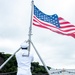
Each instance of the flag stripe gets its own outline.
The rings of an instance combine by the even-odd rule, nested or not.
[[[64,33],[64,36],[66,34],[75,32],[75,30],[74,31],[71,31],[70,29],[68,30],[68,28],[65,28],[66,30],[63,29],[62,27],[60,29],[55,27],[55,26],[51,25],[51,24],[45,23],[38,19],[36,16],[34,16],[33,21],[35,20],[35,22],[32,24],[36,26],[39,26],[40,27],[46,28],[54,31],[56,31],[56,30],[60,32],[63,34]],[[61,29],[61,30],[60,30]],[[72,29],[73,30],[73,29]],[[66,33],[65,33],[66,32]]]
[[[58,17],[59,22],[60,26],[60,28],[58,27],[55,26],[57,25],[53,25],[54,23],[53,24],[46,21],[41,20],[43,19],[37,18],[37,17],[34,13],[33,18],[33,25],[43,28],[48,29],[59,34],[71,36],[75,38],[75,26],[73,25],[69,22],[65,20],[61,17]],[[37,11],[37,10],[36,9],[36,11]],[[42,13],[42,12],[41,11],[41,13]],[[37,13],[36,12],[36,14],[37,14]],[[50,18],[50,20],[51,20],[51,19]],[[55,18],[55,20],[56,20],[56,19]]]

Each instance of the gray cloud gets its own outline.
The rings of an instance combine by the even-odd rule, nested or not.
[[[23,0],[0,0],[0,52],[4,51],[4,52],[8,53],[12,53],[17,50],[21,43],[26,39],[28,39],[29,28],[30,24],[31,8],[31,1],[27,0],[29,1]],[[74,48],[75,43],[75,39],[71,37],[60,35],[56,33],[50,31],[46,29],[43,29],[38,27],[32,26],[32,40],[35,46],[42,57],[44,59],[46,64],[55,68],[60,68],[70,66],[68,67],[73,66],[70,68],[74,68],[75,66],[74,67],[75,60],[74,62],[75,55],[74,57],[75,50],[75,46]],[[51,14],[49,15],[56,13],[60,16],[61,16],[67,20],[72,21],[70,22],[75,23],[74,18],[75,18],[74,15],[75,10],[74,8],[74,4],[72,3],[75,3],[74,0],[59,1],[54,1],[56,2],[49,0],[51,1],[43,0],[45,1],[40,0],[40,3],[39,1],[35,1],[35,5],[41,10],[47,14]],[[41,63],[38,57],[37,57],[36,53],[34,53],[35,57],[35,60],[40,62]],[[66,5],[65,1],[66,2],[68,1],[67,5]],[[71,9],[72,8],[74,9]]]

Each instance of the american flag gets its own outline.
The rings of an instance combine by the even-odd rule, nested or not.
[[[63,19],[65,18],[60,17],[59,18],[57,14],[49,15],[46,14],[41,11],[34,5],[34,9],[33,20],[33,25],[43,28],[49,29],[50,30],[59,34],[70,36],[74,37],[75,39],[75,25],[73,25],[69,22],[65,20]]]

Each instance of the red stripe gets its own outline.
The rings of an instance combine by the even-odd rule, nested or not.
[[[75,33],[74,35],[75,31],[75,26],[71,24],[70,23],[70,22],[64,20],[63,18],[59,17],[60,28],[58,28],[54,25],[44,22],[40,20],[34,16],[33,19],[33,25],[43,28],[48,29],[59,34],[71,36],[75,38]]]
[[[68,22],[62,22],[59,24],[71,24]]]

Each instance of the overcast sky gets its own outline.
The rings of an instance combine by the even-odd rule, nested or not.
[[[0,0],[0,52],[9,53],[13,54],[20,46],[20,45],[23,41],[28,40],[29,28],[30,24],[31,10],[31,0]],[[75,39],[73,37],[61,35],[53,32],[49,30],[40,28],[35,26],[32,26],[32,41],[38,51],[45,63],[47,65],[51,67],[56,69],[57,68],[75,69]],[[66,20],[70,22],[75,25],[75,1],[73,0],[34,0],[34,4],[43,12],[49,15],[55,14],[55,13],[62,17]],[[35,51],[32,46],[31,50],[34,52],[34,61],[38,61],[41,65],[42,64]]]

